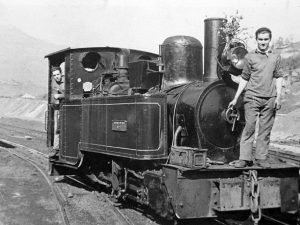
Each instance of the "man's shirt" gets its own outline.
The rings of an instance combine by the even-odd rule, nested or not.
[[[54,96],[56,94],[60,94],[64,95],[65,93],[65,89],[64,76],[63,76],[61,81],[59,82],[58,82],[54,79],[53,78],[52,85],[52,102],[55,104],[59,104],[59,99],[55,99]]]
[[[244,94],[260,97],[273,97],[277,95],[276,90],[276,79],[283,76],[281,68],[281,58],[279,54],[274,53],[270,50],[265,53],[255,50],[254,52],[248,53],[245,58],[246,62],[242,74],[242,78],[248,81],[246,88],[245,87],[246,93]]]

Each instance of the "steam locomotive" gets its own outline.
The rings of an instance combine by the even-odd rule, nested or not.
[[[221,18],[210,18],[205,20],[204,74],[202,60],[202,44],[196,38],[185,36],[176,36],[167,38],[160,47],[159,55],[143,51],[121,48],[105,47],[66,49],[47,55],[49,62],[49,87],[47,119],[47,144],[52,147],[54,136],[54,110],[56,106],[51,98],[53,81],[51,77],[51,67],[61,66],[65,74],[65,98],[60,104],[60,150],[58,158],[49,160],[52,175],[65,174],[84,173],[94,181],[110,189],[116,198],[129,199],[153,209],[160,216],[168,219],[215,218],[230,218],[237,215],[247,215],[257,224],[262,214],[271,211],[298,214],[298,182],[299,168],[288,164],[273,160],[269,169],[254,166],[240,169],[232,167],[229,163],[239,158],[239,138],[244,125],[243,103],[240,98],[236,108],[228,108],[228,103],[233,99],[237,85],[232,81],[230,73],[236,75],[240,73],[244,56],[247,52],[244,43],[229,41],[219,31],[226,21]]]

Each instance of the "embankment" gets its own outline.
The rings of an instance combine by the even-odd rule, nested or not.
[[[0,117],[16,118],[21,119],[28,120],[32,120],[42,122],[44,122],[45,114],[45,113],[47,109],[47,101],[27,98],[18,98],[0,97]]]

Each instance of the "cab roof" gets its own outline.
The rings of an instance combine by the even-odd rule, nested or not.
[[[56,51],[45,56],[45,58],[59,57],[59,55],[64,56],[66,53],[80,51],[94,51],[105,50],[126,51],[140,52],[142,53],[153,54],[153,56],[156,56],[157,54],[149,52],[139,50],[123,48],[115,47],[111,47],[108,46],[104,47],[91,47],[77,48],[73,48],[69,47],[61,50]]]

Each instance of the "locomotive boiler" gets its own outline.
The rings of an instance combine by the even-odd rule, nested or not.
[[[204,75],[203,70],[202,44],[196,38],[185,36],[175,36],[167,38],[159,48],[159,55],[139,50],[107,47],[67,49],[47,55],[49,62],[49,100],[47,122],[47,146],[53,146],[54,126],[54,104],[51,97],[52,78],[50,72],[52,66],[63,66],[65,77],[65,98],[60,104],[60,149],[59,156],[49,160],[52,175],[82,173],[94,181],[111,189],[113,195],[119,199],[129,199],[149,207],[161,216],[168,219],[215,218],[222,218],[226,219],[243,215],[239,220],[244,220],[250,217],[256,223],[260,220],[262,211],[271,211],[296,214],[298,210],[298,167],[276,161],[271,161],[271,168],[265,169],[256,166],[239,169],[232,167],[229,163],[239,158],[239,139],[244,123],[243,103],[240,98],[236,108],[228,108],[228,103],[233,99],[237,86],[230,78],[230,74],[239,74],[241,62],[246,50],[243,44],[226,42],[225,37],[218,32],[225,20],[220,18],[205,19]],[[233,58],[239,62],[232,63]]]

